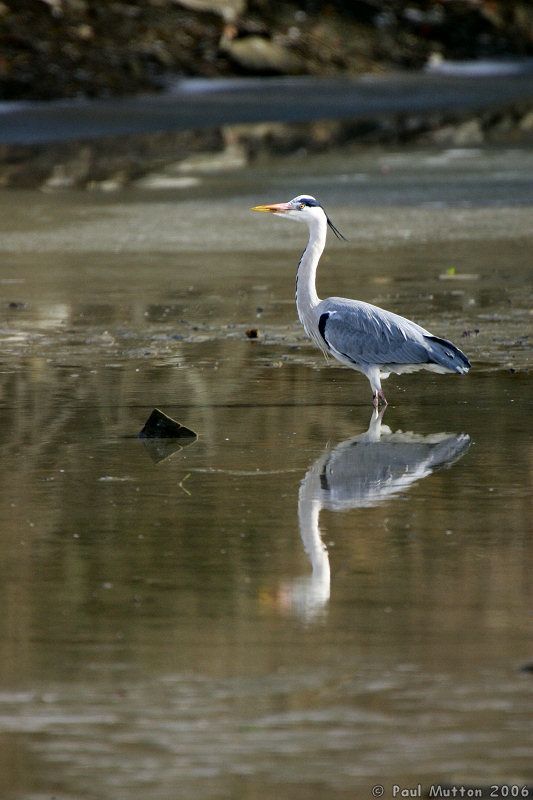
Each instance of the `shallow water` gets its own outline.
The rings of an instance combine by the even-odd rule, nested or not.
[[[533,95],[532,59],[516,59],[508,61],[477,62],[477,71],[470,62],[446,62],[426,72],[407,72],[363,75],[358,79],[313,76],[257,78],[190,79],[171,81],[165,93],[86,100],[78,98],[53,101],[0,102],[0,143],[19,145],[151,132],[194,130],[246,123],[301,122],[328,119],[368,120],[385,115],[451,113],[497,108],[514,103],[527,103]]]
[[[300,161],[259,165],[254,172],[205,178],[191,197],[132,193],[110,198],[81,195],[4,194],[0,199],[2,224],[1,482],[0,796],[9,800],[70,800],[264,797],[307,798],[368,796],[372,784],[399,785],[522,783],[531,780],[529,726],[531,708],[527,611],[530,602],[531,546],[531,237],[527,155],[509,152],[463,155],[441,153],[431,180],[419,154],[306,160],[312,179],[302,186]],[[366,379],[325,361],[306,343],[295,317],[292,278],[306,230],[246,212],[254,202],[286,199],[301,190],[319,192],[350,243],[330,243],[320,273],[320,293],[357,296],[408,315],[462,346],[475,364],[469,376],[392,376],[385,386],[390,402],[382,420],[372,414]],[[163,458],[135,437],[154,405],[198,431],[198,441]],[[448,187],[445,201],[434,206],[442,185]]]

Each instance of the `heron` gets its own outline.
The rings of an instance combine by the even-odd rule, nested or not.
[[[397,314],[363,301],[337,297],[320,300],[316,290],[316,274],[319,261],[325,247],[328,226],[339,239],[346,239],[335,226],[319,202],[311,195],[299,195],[288,202],[254,206],[251,211],[271,213],[289,220],[306,223],[309,231],[309,239],[298,265],[296,283],[296,304],[299,318],[307,335],[326,356],[331,355],[341,363],[364,374],[370,382],[372,393],[372,403],[375,408],[388,405],[380,382],[392,373],[401,374],[423,369],[438,373],[467,373],[471,365],[465,354],[447,339],[437,337],[418,324]]]

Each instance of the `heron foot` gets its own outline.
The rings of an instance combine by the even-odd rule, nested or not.
[[[379,391],[374,392],[372,402],[373,406],[377,409],[381,403],[384,407],[388,405],[388,403],[382,389],[377,390]]]

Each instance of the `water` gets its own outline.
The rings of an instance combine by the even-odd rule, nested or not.
[[[526,180],[530,154],[475,153],[462,169],[448,152],[430,169],[416,154],[296,160],[206,179],[185,201],[177,194],[76,195],[8,194],[2,195],[1,447],[0,796],[8,800],[71,800],[266,797],[292,798],[367,797],[373,784],[412,786],[453,782],[474,785],[531,781],[529,644],[531,475],[530,397],[531,212]],[[330,243],[320,271],[319,294],[349,294],[390,307],[455,340],[473,358],[474,370],[464,378],[420,373],[386,381],[389,405],[382,420],[372,413],[367,380],[325,360],[308,345],[295,318],[292,278],[306,230],[246,211],[251,204],[318,189],[350,243]],[[155,405],[200,433],[196,442],[161,459],[135,436]],[[450,190],[436,207],[442,183]]]
[[[533,61],[527,58],[476,62],[444,62],[432,65],[427,72],[404,72],[388,74],[366,74],[357,79],[308,76],[214,79],[179,79],[169,82],[168,91],[158,94],[89,100],[80,98],[51,101],[0,102],[0,144],[26,145],[148,132],[196,130],[238,124],[272,122],[307,122],[326,119],[375,119],[385,115],[471,112],[530,101],[533,93]]]

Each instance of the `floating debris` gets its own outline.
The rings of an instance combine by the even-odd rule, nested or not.
[[[139,434],[139,438],[166,439],[196,439],[197,435],[194,431],[182,425],[158,409],[156,407],[151,413],[148,419]]]
[[[258,337],[258,329],[256,328],[250,328],[245,331],[247,338],[252,339],[257,339]]]
[[[439,274],[439,280],[471,281],[479,280],[479,275],[474,273],[459,273],[455,267],[450,267],[443,273]]]

